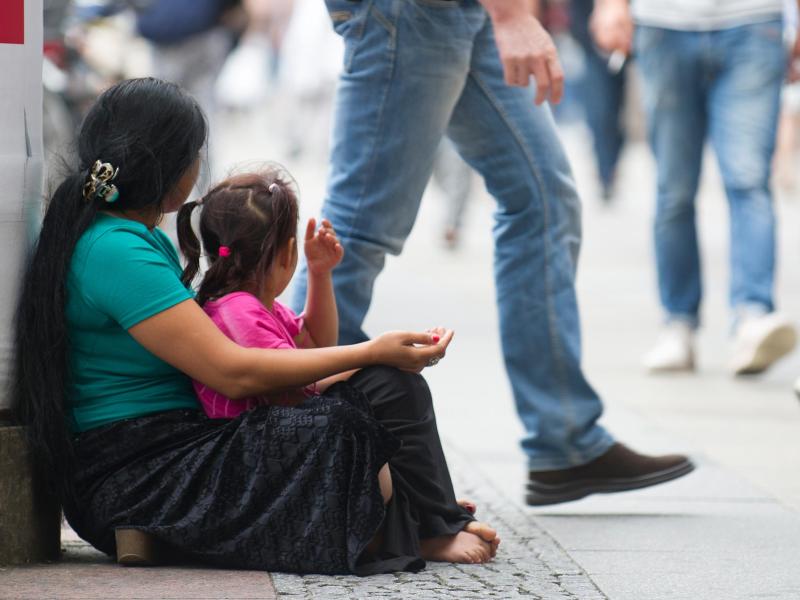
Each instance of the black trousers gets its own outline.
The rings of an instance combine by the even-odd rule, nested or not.
[[[392,368],[379,366],[360,370],[347,382],[365,394],[376,420],[400,441],[400,448],[388,459],[393,485],[393,496],[388,506],[383,526],[385,543],[390,545],[390,552],[419,555],[419,539],[456,534],[473,518],[466,510],[457,504],[450,475],[439,436],[431,394],[426,382],[421,375]],[[418,535],[409,537],[403,530],[416,528]],[[398,542],[409,544],[398,548]]]
[[[117,422],[77,435],[75,442],[77,461],[75,485],[79,502],[64,509],[68,520],[79,535],[107,554],[115,553],[114,529],[129,526],[155,535],[183,556],[220,566],[304,573],[351,573],[366,574],[424,568],[419,551],[420,538],[458,533],[473,517],[457,505],[438,435],[429,389],[421,376],[386,367],[371,367],[296,407],[262,406],[231,420],[209,419],[199,411],[177,410]],[[376,475],[388,461],[393,479],[393,499],[384,507]],[[379,531],[383,543],[375,553],[364,551]]]

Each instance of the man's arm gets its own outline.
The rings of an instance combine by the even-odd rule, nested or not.
[[[609,52],[622,51],[627,57],[631,52],[632,48],[634,24],[630,11],[628,0],[597,0],[591,17],[590,26],[595,42],[600,48]],[[800,81],[800,25],[795,40],[790,52],[788,73],[786,78],[791,82]],[[797,0],[798,9],[800,12],[800,0]]]
[[[537,87],[536,104],[540,104],[549,98],[550,103],[557,104],[562,98],[564,76],[555,46],[551,38],[534,15],[534,9],[537,4],[537,0],[479,0],[487,11],[493,23],[496,42],[503,68],[505,81],[508,85],[524,87],[528,85],[531,74],[535,78]]]

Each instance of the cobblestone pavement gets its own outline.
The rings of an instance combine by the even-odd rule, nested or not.
[[[499,532],[502,540],[497,557],[490,563],[482,565],[458,565],[431,563],[420,573],[401,573],[360,578],[353,576],[303,576],[284,574],[271,574],[279,598],[298,599],[337,598],[392,598],[433,600],[455,598],[462,600],[500,598],[507,600],[519,598],[547,600],[604,600],[608,597],[600,592],[589,577],[539,525],[533,517],[504,497],[479,473],[474,470],[464,456],[448,447],[448,459],[455,486],[461,496],[474,500],[478,505],[478,517],[494,526]]]

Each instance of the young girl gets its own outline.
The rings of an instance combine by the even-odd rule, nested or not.
[[[210,266],[203,279],[197,298],[204,310],[227,336],[245,347],[284,349],[327,347],[337,345],[338,319],[331,281],[331,271],[341,259],[343,250],[327,220],[315,233],[315,220],[309,220],[303,247],[309,264],[309,306],[301,317],[275,299],[288,285],[294,272],[298,256],[296,237],[298,210],[295,196],[285,181],[275,175],[243,174],[220,184],[206,196],[201,225],[206,248],[218,246],[217,253],[208,254]],[[354,373],[350,371],[309,385],[301,389],[288,390],[268,396],[231,399],[195,380],[195,389],[207,415],[212,418],[234,418],[244,411],[258,405],[296,405],[306,398],[322,392],[332,383]],[[184,276],[185,283],[191,283],[199,268],[199,247],[190,225],[189,214],[199,203],[189,203],[180,214],[180,239],[188,264]]]
[[[288,435],[294,445],[288,452],[300,458],[281,474],[295,482],[313,480],[335,492],[337,444],[329,442],[326,423],[316,426],[315,410],[331,403],[343,405],[363,427],[374,429],[389,447],[389,462],[378,470],[378,479],[386,508],[377,537],[356,531],[349,543],[357,545],[372,541],[357,558],[356,572],[364,574],[396,569],[417,569],[423,565],[420,559],[483,563],[493,557],[499,541],[491,527],[475,522],[470,513],[456,502],[439,438],[428,387],[418,374],[387,367],[368,367],[341,373],[294,388],[267,395],[232,398],[195,380],[195,389],[209,418],[238,418],[251,409],[275,411],[283,429],[297,429]],[[338,317],[330,274],[344,253],[329,222],[324,219],[317,230],[315,219],[308,220],[303,241],[309,276],[306,309],[300,317],[276,300],[292,279],[298,259],[298,210],[296,196],[286,177],[271,168],[263,172],[236,175],[214,187],[202,200],[184,205],[178,216],[179,241],[187,262],[183,281],[192,282],[198,271],[202,247],[190,224],[193,210],[201,206],[200,227],[203,250],[210,264],[197,293],[197,301],[225,335],[241,346],[290,350],[337,345]],[[324,514],[326,501],[336,506],[340,501],[332,492],[325,497],[304,497],[302,503],[321,503],[321,521],[306,524],[306,531],[337,529],[336,519]],[[300,515],[275,506],[275,523],[286,523]],[[430,331],[434,343],[448,344],[453,332],[440,329]],[[331,551],[316,544],[307,546],[308,553]],[[317,486],[308,488],[308,494],[319,494]],[[308,430],[296,427],[296,423],[308,423]],[[274,485],[282,485],[280,475]]]

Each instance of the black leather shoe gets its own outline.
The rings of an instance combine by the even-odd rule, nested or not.
[[[571,468],[552,471],[530,471],[526,499],[527,505],[538,506],[547,505],[576,500],[595,493],[611,493],[644,488],[676,479],[693,471],[694,465],[687,457],[680,455],[650,456],[639,454],[620,443],[615,443],[607,452],[587,464]]]

